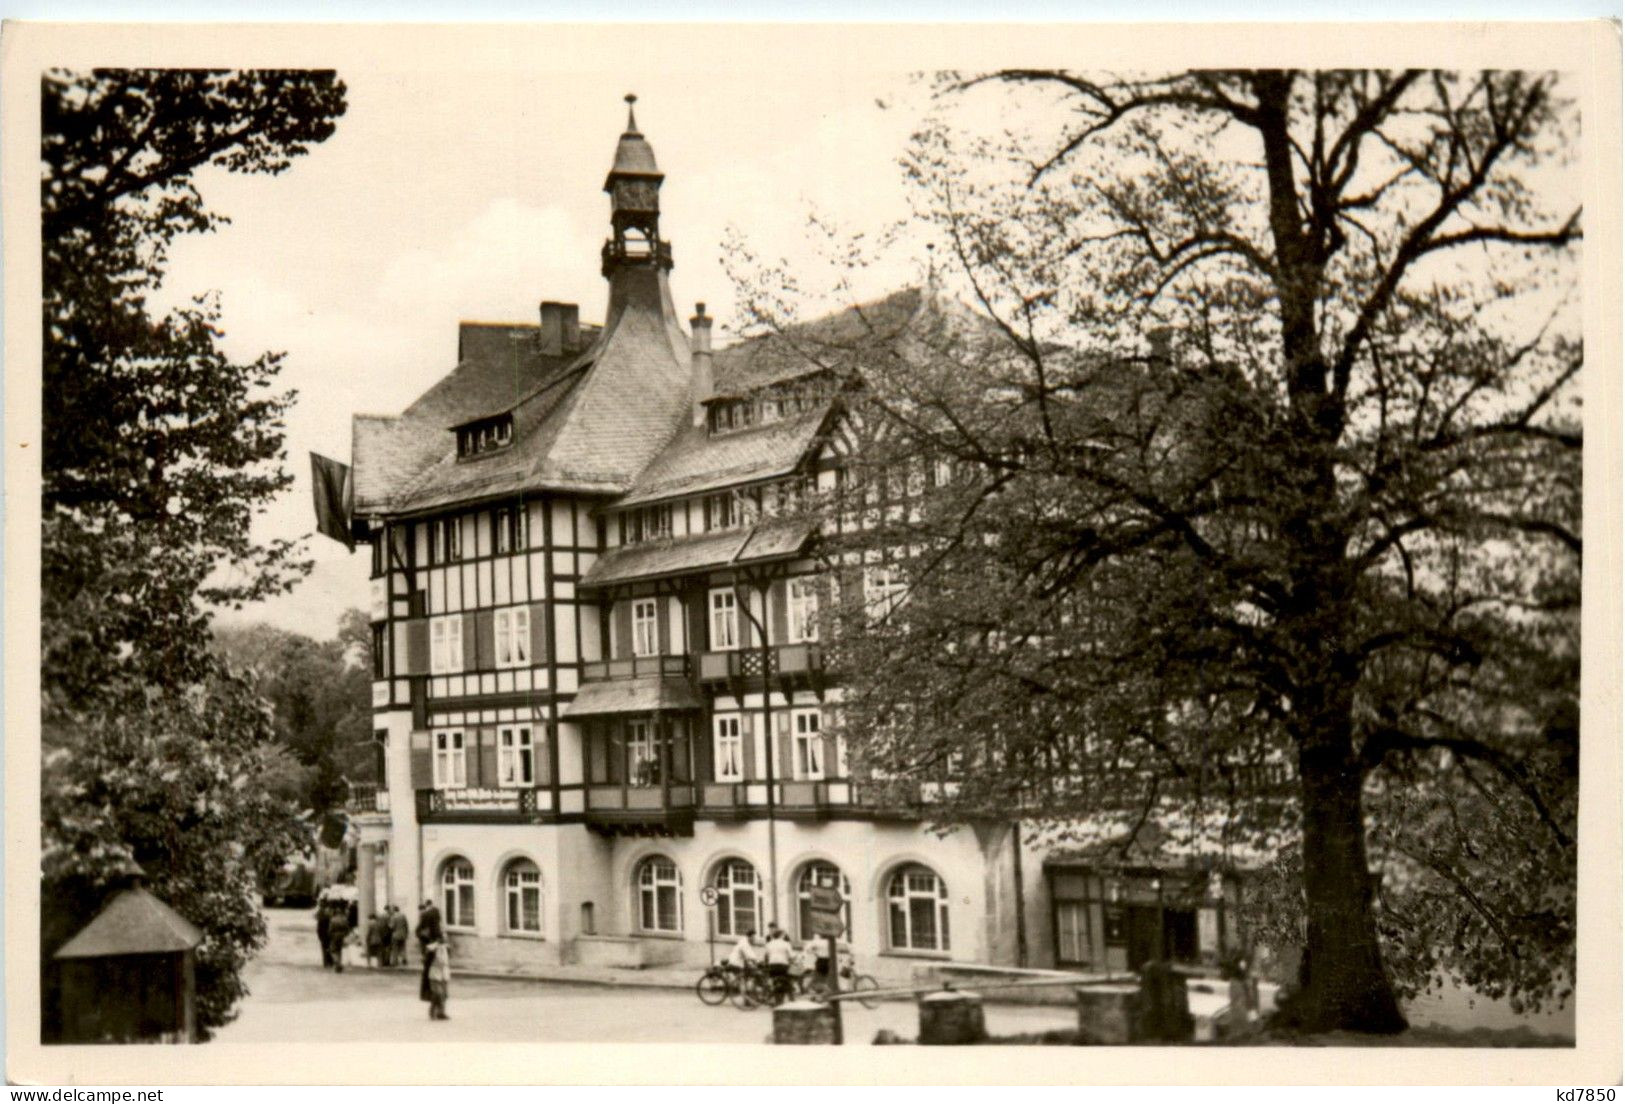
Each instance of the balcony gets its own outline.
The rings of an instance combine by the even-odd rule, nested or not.
[[[685,783],[675,783],[668,787],[607,784],[590,784],[586,787],[585,820],[588,826],[601,834],[681,836],[692,836],[695,813],[695,786]]]
[[[360,817],[382,815],[387,817],[390,811],[389,794],[387,788],[371,783],[359,783],[351,782],[349,786],[349,794],[344,807],[349,814]]]
[[[550,791],[531,788],[471,787],[467,788],[421,789],[415,792],[416,816],[420,823],[533,823],[539,821],[543,813],[551,812],[552,796]]]
[[[650,677],[685,679],[689,677],[689,664],[687,655],[663,655],[584,662],[581,669],[582,682],[591,682]]]
[[[842,816],[872,818],[877,816],[898,815],[907,820],[906,803],[866,783],[860,784],[844,779],[776,781],[772,785],[774,817],[779,819],[818,821]],[[698,815],[713,820],[742,820],[766,818],[768,810],[769,785],[764,781],[706,783],[700,787]]]
[[[765,651],[759,647],[743,648],[738,650],[700,653],[697,658],[698,681],[703,684],[740,684],[758,681],[765,677],[802,682],[820,692],[824,684],[825,669],[822,648],[818,643],[798,643],[771,646]]]

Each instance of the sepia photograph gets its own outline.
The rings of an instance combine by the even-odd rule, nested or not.
[[[629,27],[161,29],[6,25],[8,1078],[14,1083],[1048,1081],[1553,1083],[1564,1069],[1619,1080],[1618,38],[1603,24],[1351,33],[1340,46],[1297,30],[1100,28]],[[693,1066],[593,1060],[688,1043]],[[580,1065],[527,1063],[512,1044],[569,1044]],[[456,1058],[504,1043],[509,1067]]]

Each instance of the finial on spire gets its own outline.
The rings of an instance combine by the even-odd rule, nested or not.
[[[627,133],[633,134],[638,133],[633,106],[636,102],[638,97],[635,93],[629,93],[625,95],[624,99],[628,106],[628,116]]]

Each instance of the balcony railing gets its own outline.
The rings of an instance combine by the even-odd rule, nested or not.
[[[602,681],[651,676],[678,678],[687,678],[689,674],[689,664],[687,655],[668,655],[639,657],[583,662],[581,677],[583,681]]]
[[[824,672],[824,659],[821,647],[818,643],[798,643],[771,646],[765,652],[759,647],[742,648],[738,650],[700,653],[698,657],[698,677],[700,682],[721,682],[736,679],[754,679],[766,676],[818,675]]]
[[[350,783],[346,808],[349,813],[358,815],[377,814],[388,814],[390,810],[388,789],[372,783]]]
[[[693,834],[695,786],[682,782],[668,786],[635,786],[611,784],[589,784],[586,788],[585,819],[588,826],[604,834],[655,834],[686,837]]]

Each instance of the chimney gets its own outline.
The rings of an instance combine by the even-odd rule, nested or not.
[[[543,355],[556,357],[577,351],[580,344],[579,321],[579,310],[576,304],[545,301],[540,304],[540,351]]]
[[[696,305],[694,316],[690,319],[691,333],[691,372],[692,412],[693,423],[696,428],[704,428],[706,424],[704,401],[712,394],[713,384],[711,333],[712,319],[705,314],[705,303],[699,301]]]

